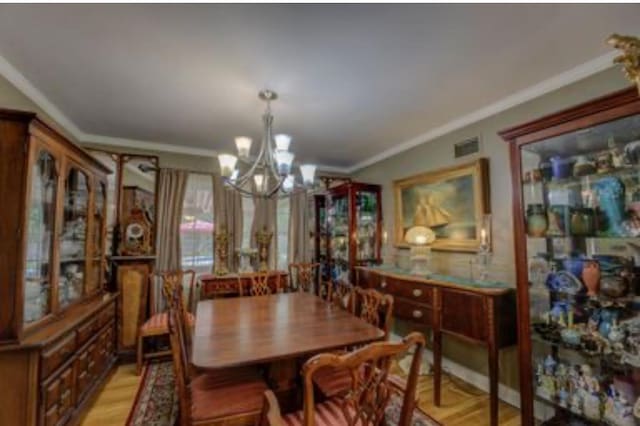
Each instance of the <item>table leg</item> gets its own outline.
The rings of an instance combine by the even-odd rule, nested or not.
[[[291,411],[295,411],[301,408],[297,396],[301,393],[297,386],[296,382],[298,371],[298,364],[297,359],[286,359],[273,362],[269,367],[268,381],[271,388],[277,396],[282,409],[286,412]]]
[[[488,350],[489,383],[490,403],[490,426],[497,426],[498,422],[498,382],[499,368],[498,364],[499,358],[499,350],[496,341],[496,332],[494,310],[494,300],[491,298],[487,298],[487,307],[489,329]]]
[[[441,295],[440,291],[436,289],[434,292],[433,326],[433,369],[434,391],[434,406],[440,406],[441,402],[441,384],[442,362],[442,344],[441,321]]]

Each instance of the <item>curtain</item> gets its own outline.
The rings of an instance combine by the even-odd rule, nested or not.
[[[269,250],[269,254],[268,263],[269,269],[274,270],[277,268],[277,198],[264,199],[266,198],[254,197],[254,216],[251,229],[251,248],[257,248],[255,237],[256,232],[266,227],[267,231],[273,233]]]
[[[308,198],[306,192],[299,192],[291,196],[290,203],[290,211],[288,236],[289,240],[288,249],[288,259],[289,263],[297,263],[308,262],[311,260],[310,239],[309,231]]]
[[[233,272],[237,270],[237,262],[236,249],[241,248],[242,242],[243,217],[242,212],[242,199],[240,194],[236,191],[230,190],[226,188],[221,177],[214,174],[213,179],[214,213],[214,222],[216,227],[225,226],[230,234],[228,252],[228,269]]]
[[[170,169],[160,169],[158,176],[158,199],[157,214],[158,220],[156,242],[156,261],[155,270],[160,271],[181,270],[180,225],[182,216],[182,210],[188,175],[186,171]],[[164,310],[164,304],[162,296],[162,290],[158,282],[154,282],[156,298],[153,302],[157,312]]]

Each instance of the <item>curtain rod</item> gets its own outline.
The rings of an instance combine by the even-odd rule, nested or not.
[[[165,167],[156,167],[152,170],[159,171],[162,169],[170,170],[183,171],[189,173],[195,174],[199,174],[213,176],[219,176],[215,173],[211,172],[206,172],[198,170],[190,169],[179,168]]]

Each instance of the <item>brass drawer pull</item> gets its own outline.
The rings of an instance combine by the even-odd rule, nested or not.
[[[381,280],[380,287],[382,288],[386,288],[387,286],[387,282],[383,280],[382,282]]]
[[[420,289],[414,289],[412,293],[414,297],[420,297],[422,294],[422,290]]]
[[[423,315],[422,311],[418,310],[414,310],[412,314],[414,318],[421,318]]]

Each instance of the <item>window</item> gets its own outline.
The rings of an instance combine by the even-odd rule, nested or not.
[[[289,219],[290,215],[290,197],[286,197],[278,200],[277,209],[277,248],[278,252],[277,261],[277,268],[281,270],[287,270],[288,268]]]
[[[185,196],[183,204],[182,219],[180,227],[180,233],[182,257],[182,267],[186,269],[194,269],[197,273],[211,272],[214,261],[213,238],[214,225],[213,210],[213,184],[211,176],[202,174],[195,174],[191,173],[188,178]]]
[[[242,200],[243,225],[242,236],[242,248],[251,248],[251,231],[255,209],[253,199],[245,197],[243,197]]]

